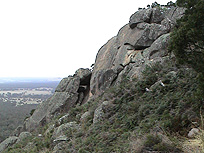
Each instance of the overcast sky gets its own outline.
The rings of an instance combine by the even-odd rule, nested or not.
[[[140,1],[134,0],[103,0],[99,1],[93,0],[0,0],[0,77],[65,77],[74,73],[79,68],[89,68],[94,63],[96,55],[101,46],[105,44],[109,39],[116,35],[120,28],[129,22],[129,17],[138,10],[138,7],[144,7],[154,2],[156,0],[144,0]],[[158,3],[162,4],[166,4],[169,0],[157,0]]]

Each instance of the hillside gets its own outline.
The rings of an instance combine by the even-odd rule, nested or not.
[[[100,48],[96,57],[93,70],[81,68],[76,71],[74,75],[62,79],[55,91],[52,97],[43,102],[25,122],[21,128],[15,130],[15,134],[4,141],[0,145],[0,151],[13,153],[14,152],[42,152],[63,153],[68,152],[73,153],[102,152],[106,153],[113,152],[139,152],[143,153],[158,152],[202,152],[203,142],[202,118],[203,102],[200,97],[200,92],[198,76],[198,72],[188,65],[181,65],[177,63],[177,58],[173,52],[169,52],[168,48],[170,41],[170,35],[176,25],[176,20],[180,19],[185,13],[185,8],[172,6],[170,7],[157,7],[137,10],[130,18],[129,23],[123,26],[115,37],[111,38],[106,44]]]

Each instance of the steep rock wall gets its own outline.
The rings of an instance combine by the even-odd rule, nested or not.
[[[161,61],[163,57],[167,55],[167,46],[169,38],[169,33],[175,25],[177,19],[181,18],[184,13],[185,9],[181,8],[173,7],[165,11],[161,10],[163,9],[154,8],[142,10],[135,12],[130,18],[129,24],[126,25],[119,30],[118,34],[106,43],[99,51],[97,55],[91,79],[90,86],[91,93],[96,96],[102,93],[105,89],[110,87],[117,80],[117,77],[126,72],[126,66],[128,66],[129,73],[130,77],[140,77],[142,71],[145,65]]]
[[[87,99],[87,98],[89,91],[91,72],[91,70],[87,69],[78,69],[73,76],[70,76],[61,80],[55,91],[54,95],[47,100],[42,103],[34,112],[32,116],[25,121],[24,130],[29,131],[33,131],[36,127],[45,125],[47,123],[54,117],[59,114],[64,112],[68,112],[69,109],[77,104],[82,104],[85,99]]]
[[[88,99],[97,97],[99,95],[112,85],[120,83],[124,74],[125,74],[131,78],[142,78],[142,72],[146,65],[150,65],[156,62],[162,63],[168,54],[167,48],[169,37],[169,33],[175,25],[177,19],[183,15],[185,9],[174,7],[165,11],[161,9],[156,8],[141,10],[134,13],[130,18],[130,22],[120,29],[117,35],[109,40],[105,45],[101,47],[96,57],[93,71],[86,69],[80,69],[72,76],[63,79],[59,84],[53,96],[39,106],[30,118],[25,121],[24,128],[23,130],[32,131],[38,126],[42,126],[50,121],[54,117],[63,112],[65,113],[69,111],[69,109],[77,104],[85,103]]]

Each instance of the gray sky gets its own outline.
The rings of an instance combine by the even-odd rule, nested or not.
[[[101,1],[87,0],[10,0],[0,0],[0,77],[65,77],[74,73],[79,67],[88,68],[94,63],[96,55],[101,46],[105,44],[109,39],[116,35],[120,28],[129,22],[129,17],[138,10],[138,7],[144,7],[154,2],[156,0],[144,0],[140,1],[134,0],[103,0]],[[165,4],[171,0],[157,0],[158,3]]]

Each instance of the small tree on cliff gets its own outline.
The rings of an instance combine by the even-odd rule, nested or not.
[[[184,64],[184,63],[189,65],[193,68],[198,72],[203,74],[204,76],[204,1],[202,0],[178,0],[177,3],[178,6],[187,8],[186,9],[185,14],[181,19],[177,21],[178,24],[171,36],[170,50],[173,51],[177,58],[180,63]]]
[[[169,7],[175,7],[177,5],[173,2],[171,1],[169,2],[168,2],[166,6]]]
[[[151,8],[160,7],[160,4],[159,3],[155,1],[156,2],[152,3]]]
[[[200,74],[199,80],[200,82],[202,94],[204,94],[204,0],[177,0],[176,4],[180,7],[182,7],[186,8],[185,14],[182,18],[177,21],[177,25],[172,34],[171,35],[171,40],[169,48],[175,55],[180,64],[186,64],[190,66],[196,71]]]

